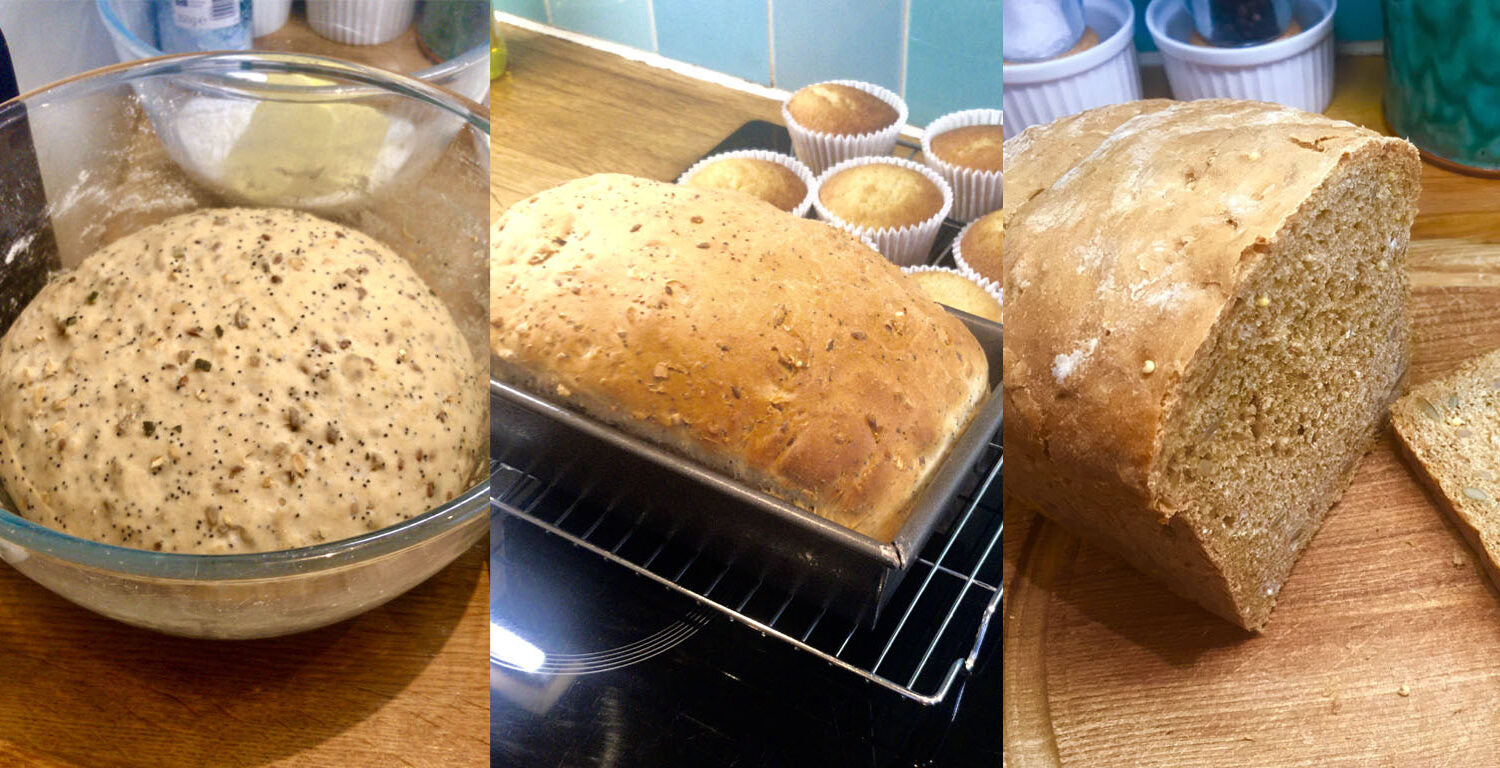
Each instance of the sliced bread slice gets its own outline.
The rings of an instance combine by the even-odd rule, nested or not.
[[[1480,557],[1490,577],[1500,589],[1500,349],[1465,363],[1448,376],[1417,386],[1392,406],[1392,421],[1406,457]]]

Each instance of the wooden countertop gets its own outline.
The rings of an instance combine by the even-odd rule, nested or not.
[[[1500,764],[1500,665],[1500,591],[1486,579],[1474,553],[1398,456],[1388,429],[1359,467],[1356,478],[1291,574],[1264,635],[1251,636],[1200,610],[1105,554],[1008,502],[1005,534],[1004,695],[1006,760],[1014,766],[1133,765],[1379,766]],[[1424,162],[1422,194],[1408,254],[1413,316],[1411,382],[1427,381],[1500,344],[1500,182],[1456,174]],[[1381,109],[1385,63],[1378,57],[1340,57],[1334,101],[1326,114],[1386,131]],[[1146,72],[1147,92],[1163,96],[1158,72]]]
[[[749,119],[780,121],[780,102],[694,79],[550,36],[509,25],[501,28],[508,48],[508,70],[491,88],[492,138],[491,218],[526,196],[577,177],[600,172],[620,172],[672,181],[694,161]]]
[[[252,641],[195,641],[140,630],[90,613],[38,586],[8,566],[0,566],[0,765],[86,768],[147,765],[165,768],[217,765],[479,767],[488,761],[488,552],[482,541],[430,580],[380,608],[331,627],[282,638]]]

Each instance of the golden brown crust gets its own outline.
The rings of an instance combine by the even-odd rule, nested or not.
[[[850,235],[740,195],[682,187],[619,175],[600,175],[570,182],[515,205],[496,222],[491,241],[491,344],[499,374],[659,443],[856,530],[888,542],[903,523],[911,499],[970,418],[988,386],[984,353],[962,324],[925,297],[910,279]]]
[[[807,195],[807,186],[792,170],[781,164],[768,160],[746,157],[731,157],[714,161],[705,165],[683,183],[693,187],[737,191],[760,199],[788,212],[794,210]]]
[[[875,132],[891,126],[899,117],[898,111],[877,96],[851,86],[832,83],[816,83],[802,88],[795,92],[787,103],[787,110],[800,125],[811,130],[838,135],[857,135]]]
[[[1176,388],[1244,279],[1260,264],[1266,245],[1344,157],[1367,144],[1400,141],[1318,115],[1251,102],[1206,100],[1182,103],[1126,121],[1050,187],[1025,202],[1009,218],[1005,288],[1007,300],[1006,385],[1018,407],[1006,413],[1034,426],[1056,461],[1107,474],[1143,498],[1160,427]],[[1202,165],[1180,171],[1183,157],[1202,157]],[[1155,373],[1141,375],[1148,359]],[[1066,410],[1051,406],[1066,400]]]
[[[1008,224],[1012,215],[1096,148],[1122,123],[1136,116],[1162,110],[1176,103],[1170,100],[1156,99],[1127,102],[1089,110],[1045,124],[1030,126],[1020,134],[1004,142],[1003,151],[1005,197],[1008,202],[1003,218]],[[1046,147],[1046,151],[1035,151],[1037,146]]]
[[[827,210],[852,225],[874,229],[912,226],[928,220],[940,212],[944,199],[942,191],[922,173],[893,163],[874,162],[847,168],[824,180],[818,187],[819,200]]]
[[[1003,169],[1003,138],[1001,125],[973,125],[946,131],[933,137],[930,144],[933,154],[942,160],[953,165],[983,171],[999,171]]]
[[[1006,449],[1016,486],[1076,529],[1097,532],[1142,570],[1163,575],[1173,588],[1242,626],[1258,629],[1270,607],[1240,601],[1246,589],[1279,588],[1229,583],[1222,568],[1226,544],[1217,533],[1178,531],[1173,509],[1162,501],[1156,479],[1169,417],[1181,403],[1182,386],[1214,350],[1219,329],[1263,270],[1278,239],[1297,225],[1302,204],[1355,155],[1413,190],[1421,168],[1411,145],[1340,121],[1272,105],[1220,100],[1120,105],[1024,132],[1006,145],[1005,349]]]
[[[1004,250],[1004,211],[995,211],[982,217],[969,226],[959,246],[964,262],[981,276],[1001,283],[1003,279],[1002,265]]]

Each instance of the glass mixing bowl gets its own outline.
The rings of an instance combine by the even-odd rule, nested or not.
[[[69,267],[110,241],[153,223],[199,208],[251,204],[302,208],[368,233],[405,257],[448,306],[475,354],[475,370],[487,368],[489,121],[481,106],[416,79],[340,62],[299,55],[250,53],[176,56],[109,67],[52,85],[0,105],[0,332],[7,327],[56,269]],[[485,535],[488,503],[487,452],[475,457],[475,481],[461,496],[404,523],[351,539],[293,550],[241,555],[204,556],[135,550],[76,538],[18,517],[8,499],[0,498],[0,558],[36,582],[80,606],[128,623],[177,635],[214,638],[268,637],[315,628],[358,614],[398,596],[440,570]],[[180,150],[188,139],[212,149],[200,123],[184,119],[184,111],[205,98],[221,102],[227,115],[247,104],[272,114],[244,131],[211,134],[229,156],[249,145],[273,168],[305,170],[330,157],[389,157],[390,175],[382,184],[353,184],[330,205],[305,205],[328,197],[306,194],[316,178],[262,187],[249,200],[242,186],[187,166],[202,159]],[[366,127],[361,131],[338,130],[343,119]],[[354,116],[329,113],[356,109]]]
[[[290,41],[257,39],[256,48],[273,43],[298,53],[320,54],[377,65],[387,69],[404,72],[414,77],[448,89],[475,101],[482,102],[488,97],[489,81],[488,73],[489,55],[487,40],[440,63],[422,68],[410,68],[414,59],[424,64],[428,61],[407,51],[405,56],[381,57],[377,46],[343,46],[323,40],[309,33]],[[153,22],[152,7],[155,0],[97,0],[100,17],[109,33],[117,54],[122,62],[162,56],[164,52],[146,40],[155,40],[149,30]],[[402,47],[415,49],[414,44]],[[276,50],[289,50],[279,46]]]

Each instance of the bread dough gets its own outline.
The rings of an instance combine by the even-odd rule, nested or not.
[[[51,281],[24,310],[0,343],[0,478],[27,519],[88,539],[149,550],[220,554],[287,549],[346,538],[412,518],[463,492],[480,476],[487,433],[481,362],[471,353],[447,308],[401,257],[358,231],[300,212],[270,209],[217,209],[180,215],[116,241]]]

